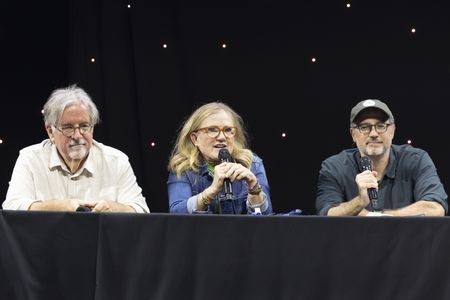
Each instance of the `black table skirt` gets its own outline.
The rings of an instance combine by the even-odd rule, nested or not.
[[[0,211],[0,299],[93,299],[97,300],[174,299],[216,300],[225,299],[406,299],[450,299],[450,221],[448,217],[436,218],[414,217],[409,218],[387,217],[381,218],[359,217],[281,216],[239,216],[151,214],[143,215],[120,213],[73,213]]]

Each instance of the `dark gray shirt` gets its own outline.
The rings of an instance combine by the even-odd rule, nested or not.
[[[420,200],[436,201],[444,207],[446,214],[448,210],[447,195],[440,180],[433,162],[426,151],[407,145],[392,145],[388,165],[384,175],[379,183],[378,192],[378,209],[396,209],[404,207]],[[361,157],[358,148],[344,150],[336,155],[330,157],[323,161],[319,174],[316,201],[316,210],[319,215],[327,215],[329,209],[354,198],[359,194],[355,178],[361,171],[359,163]],[[365,209],[373,211],[370,203]]]

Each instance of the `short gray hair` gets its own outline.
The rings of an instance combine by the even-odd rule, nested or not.
[[[96,125],[100,120],[99,116],[99,112],[95,104],[87,93],[81,88],[74,84],[64,88],[55,89],[49,97],[43,108],[43,113],[45,125],[49,125],[56,126],[62,114],[66,108],[77,104],[81,104],[85,106],[88,110],[90,117],[91,125]]]

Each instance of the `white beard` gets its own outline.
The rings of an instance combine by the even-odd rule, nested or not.
[[[86,146],[82,145],[79,149],[69,149],[68,154],[71,159],[76,160],[80,160],[84,159],[84,158],[87,154],[87,150]]]
[[[87,146],[86,148],[87,142],[83,139],[81,139],[77,141],[71,141],[67,147],[67,152],[70,158],[74,160],[81,160],[85,158],[88,152]],[[75,146],[73,145],[79,145],[75,148],[74,148],[70,146]]]
[[[377,156],[382,155],[384,151],[383,150],[385,149],[381,148],[375,149],[372,148],[368,149],[366,148],[367,155],[370,156]]]
[[[368,156],[372,157],[383,156],[386,150],[383,144],[379,146],[375,147],[366,147],[364,152],[363,150],[363,154],[364,153]]]

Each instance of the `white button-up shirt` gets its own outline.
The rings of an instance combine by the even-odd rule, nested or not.
[[[131,206],[138,212],[150,212],[142,193],[142,189],[138,185],[133,171],[127,156],[122,152],[116,149],[102,144],[94,140],[87,159],[84,164],[75,174],[71,174],[62,159],[58,154],[56,147],[48,138],[39,144],[29,146],[21,150],[15,165],[5,200],[3,204],[3,209],[16,210],[28,210],[32,202],[54,199],[75,199],[91,201],[97,201],[101,200],[114,201]]]

